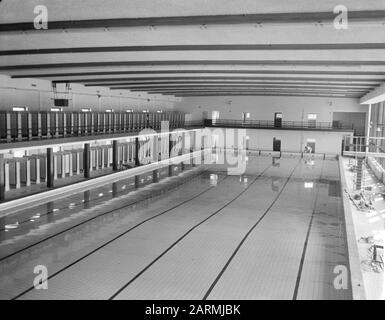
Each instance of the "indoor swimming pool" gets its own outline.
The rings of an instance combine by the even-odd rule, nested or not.
[[[156,183],[151,172],[25,209],[0,219],[0,299],[352,299],[351,285],[346,289],[334,288],[336,266],[349,267],[338,160],[318,160],[308,161],[296,157],[273,159],[268,156],[248,156],[245,172],[239,175],[229,175],[224,165],[207,165],[195,166],[179,164],[159,169]],[[48,273],[47,290],[34,288],[35,266],[46,266]]]

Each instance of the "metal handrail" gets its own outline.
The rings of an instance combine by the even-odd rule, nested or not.
[[[354,130],[354,125],[351,123],[333,123],[327,122],[305,121],[284,121],[277,123],[273,121],[267,120],[219,120],[205,119],[204,122],[205,126],[225,126],[236,127],[259,128],[290,129],[300,129],[333,130]]]

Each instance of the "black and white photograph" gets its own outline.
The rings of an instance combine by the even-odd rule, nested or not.
[[[126,300],[144,319],[213,318],[256,319],[257,310],[246,310],[246,303],[292,300],[385,300],[384,255],[385,223],[385,0],[376,0],[48,0],[0,0],[0,300]]]

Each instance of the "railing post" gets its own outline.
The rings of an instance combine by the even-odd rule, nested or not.
[[[0,201],[3,201],[5,198],[5,168],[4,155],[2,154],[0,154]]]
[[[91,144],[88,143],[84,144],[83,159],[83,164],[84,178],[90,178],[90,145]]]
[[[47,163],[46,167],[47,173],[46,172],[47,187],[50,188],[54,187],[54,161],[53,148],[47,148]]]
[[[113,140],[113,146],[112,144],[113,154],[113,171],[117,171],[118,169],[118,142],[117,140]]]

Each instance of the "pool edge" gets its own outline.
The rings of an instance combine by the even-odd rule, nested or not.
[[[345,191],[347,187],[345,173],[342,158],[343,157],[339,155],[338,160],[341,183],[341,193],[344,215],[346,235],[348,250],[348,258],[349,262],[350,276],[352,291],[353,300],[366,300],[366,296],[365,291],[363,278],[361,270],[361,265],[356,236],[350,203],[348,196]]]

